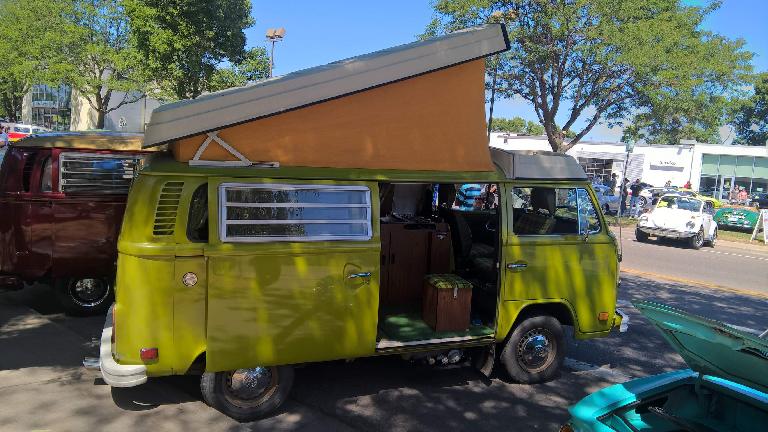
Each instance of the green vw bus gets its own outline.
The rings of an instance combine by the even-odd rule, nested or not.
[[[436,366],[471,363],[488,375],[496,358],[516,382],[535,383],[553,379],[565,356],[564,326],[572,326],[576,339],[605,336],[623,320],[617,308],[618,249],[583,170],[572,157],[553,153],[517,153],[487,148],[483,107],[483,57],[508,47],[503,27],[492,25],[384,51],[246,87],[160,107],[153,114],[144,145],[168,144],[172,152],[153,156],[133,183],[118,244],[116,299],[102,333],[100,367],[106,383],[118,387],[136,386],[155,376],[201,373],[201,391],[206,402],[241,422],[272,413],[288,397],[295,364],[394,354]]]

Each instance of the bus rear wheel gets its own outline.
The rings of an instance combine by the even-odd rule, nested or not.
[[[207,404],[234,419],[241,422],[247,422],[261,419],[277,410],[286,400],[290,392],[294,378],[294,371],[292,366],[274,366],[270,367],[257,367],[224,372],[205,372],[201,378],[201,391],[204,399]]]

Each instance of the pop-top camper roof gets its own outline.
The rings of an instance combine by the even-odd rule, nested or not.
[[[509,45],[504,27],[498,24],[490,24],[301,71],[242,87],[204,95],[198,98],[164,105],[154,110],[146,132],[144,145],[148,147],[169,143],[175,159],[195,165],[204,164],[246,166],[259,162],[276,163],[281,165],[355,168],[453,170],[482,171],[492,170],[485,128],[484,57],[507,50]]]

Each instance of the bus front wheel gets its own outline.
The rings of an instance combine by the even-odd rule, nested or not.
[[[559,321],[553,317],[544,315],[530,317],[521,322],[514,330],[508,339],[502,351],[500,359],[511,378],[520,383],[531,384],[546,382],[556,377],[565,358],[565,341],[563,329]]]

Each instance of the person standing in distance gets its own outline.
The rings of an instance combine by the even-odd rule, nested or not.
[[[621,188],[620,203],[620,215],[626,215],[627,208],[627,204],[628,186],[629,180],[624,177]]]
[[[640,180],[639,178],[634,181],[630,187],[631,194],[630,203],[630,217],[636,218],[642,209],[639,206],[639,195],[643,188],[640,184]],[[636,210],[636,206],[638,207]]]

